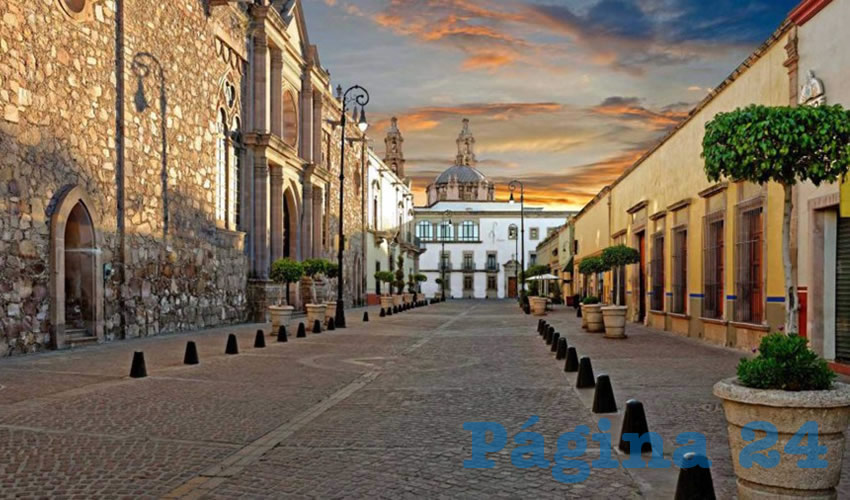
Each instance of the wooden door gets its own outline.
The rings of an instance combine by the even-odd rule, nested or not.
[[[508,297],[511,298],[516,298],[517,296],[517,282],[516,277],[509,277],[508,280]]]

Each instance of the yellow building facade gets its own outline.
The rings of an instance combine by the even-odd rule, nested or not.
[[[692,111],[688,117],[609,186],[602,190],[574,219],[576,294],[601,296],[602,302],[611,303],[616,293],[625,298],[630,320],[720,345],[749,349],[757,346],[762,336],[784,324],[784,293],[781,242],[784,192],[781,186],[707,181],[701,156],[705,126],[716,114],[752,104],[779,106],[788,105],[791,93],[788,72],[790,23],[785,23],[750,57]],[[641,263],[626,267],[616,291],[612,271],[585,278],[576,273],[581,260],[601,254],[605,247],[622,243],[640,251]]]

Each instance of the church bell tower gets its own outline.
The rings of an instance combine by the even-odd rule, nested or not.
[[[398,121],[396,117],[392,117],[390,128],[385,139],[385,151],[384,163],[389,166],[396,175],[401,179],[405,179],[405,172],[404,167],[405,161],[402,148],[404,140],[398,126]]]

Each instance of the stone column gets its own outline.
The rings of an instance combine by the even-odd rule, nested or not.
[[[277,165],[269,165],[270,191],[270,220],[271,258],[271,262],[284,257],[284,250],[283,191],[283,171],[281,166]]]
[[[268,42],[265,33],[261,32],[255,35],[254,42],[254,62],[253,66],[254,74],[254,130],[259,133],[268,133],[270,129],[270,63]]]
[[[269,166],[268,159],[259,152],[255,157],[254,168],[254,215],[253,226],[254,272],[257,278],[262,279],[267,278],[269,273],[269,240],[268,236],[269,194]]]
[[[319,92],[314,92],[313,101],[313,135],[312,139],[313,153],[313,163],[320,165],[325,168],[328,166],[322,163],[322,143],[323,139],[322,128],[322,124],[324,119],[323,114],[323,95]]]
[[[270,48],[270,89],[270,129],[271,133],[279,137],[283,138],[283,115],[282,102],[283,80],[283,55],[281,50],[275,47]]]
[[[321,258],[323,254],[323,235],[324,205],[323,201],[324,193],[324,189],[314,186],[313,193],[313,258]]]
[[[309,66],[302,79],[301,100],[301,134],[299,144],[299,153],[302,159],[310,163],[316,162],[313,153],[313,122],[314,118],[313,87]]]
[[[309,176],[309,172],[305,172],[303,186],[303,209],[301,227],[302,259],[308,259],[313,257],[312,251],[313,247],[313,186]]]

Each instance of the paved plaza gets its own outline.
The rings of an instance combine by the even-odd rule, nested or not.
[[[532,415],[540,420],[527,430],[544,435],[546,460],[552,460],[558,436],[583,424],[598,432],[590,409],[593,393],[573,388],[574,380],[535,333],[536,318],[521,314],[513,301],[450,301],[383,318],[370,308],[371,322],[361,322],[362,309],[348,312],[349,328],[277,344],[270,335],[266,349],[252,349],[255,325],[120,342],[76,350],[0,360],[0,498],[162,498],[249,498],[430,497],[672,498],[677,470],[593,469],[586,482],[561,484],[547,468],[517,469],[510,464],[514,437]],[[715,380],[732,374],[740,354],[629,324],[630,339],[618,342],[582,332],[572,309],[560,309],[546,317],[583,356],[591,356],[596,373],[610,374],[620,409],[628,398],[640,398],[646,408],[650,429],[664,436],[669,459],[675,434],[686,431],[706,432],[718,498],[732,498],[734,487],[721,405],[710,393]],[[495,421],[507,428],[508,444],[503,451],[488,456],[497,463],[492,469],[466,469],[462,463],[471,456],[471,435],[462,424],[475,421]],[[133,351],[145,351],[149,377],[142,379],[127,378]],[[181,365],[185,341],[196,340],[202,362],[194,367]],[[238,332],[240,355],[224,356],[226,335]],[[591,442],[581,460],[589,463],[600,456],[598,443]]]

